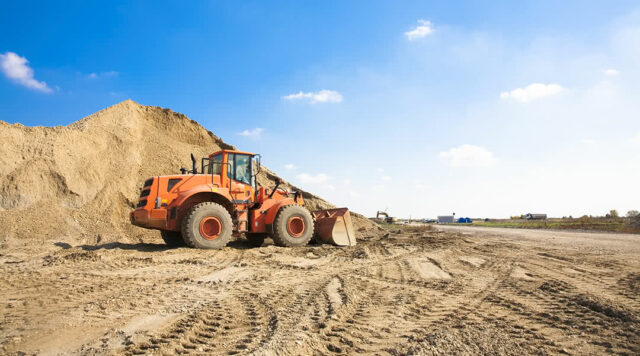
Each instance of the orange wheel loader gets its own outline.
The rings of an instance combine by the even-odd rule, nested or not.
[[[145,181],[135,210],[130,213],[131,223],[144,228],[160,230],[163,239],[167,245],[175,246],[185,244],[192,248],[219,249],[225,246],[233,237],[243,233],[253,245],[260,246],[269,235],[276,245],[293,247],[306,245],[314,235],[321,241],[343,246],[351,246],[356,244],[354,231],[348,209],[344,208],[309,212],[305,207],[301,193],[288,191],[282,188],[279,179],[273,188],[258,187],[256,175],[260,170],[260,155],[233,150],[221,150],[201,160],[200,173],[195,158],[192,153],[192,170],[181,168],[182,174],[152,177]]]

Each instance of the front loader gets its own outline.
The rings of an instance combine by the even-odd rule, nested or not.
[[[146,228],[160,230],[164,242],[173,246],[184,244],[196,248],[219,249],[225,246],[233,237],[243,233],[253,245],[260,246],[266,237],[271,237],[276,245],[292,247],[306,245],[314,235],[321,241],[342,246],[352,246],[357,243],[349,212],[346,208],[322,210],[310,212],[305,208],[302,196],[299,192],[290,192],[280,187],[281,183],[278,179],[273,188],[259,187],[255,176],[260,170],[259,155],[233,150],[222,150],[202,159],[199,173],[196,158],[192,155],[192,170],[181,169],[181,175],[151,177],[145,181],[136,208],[129,214],[132,224]]]

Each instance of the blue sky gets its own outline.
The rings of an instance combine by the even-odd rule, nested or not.
[[[477,217],[500,217],[529,212],[542,212],[556,216],[606,213],[610,209],[640,209],[640,5],[633,1],[598,2],[580,1],[478,1],[456,2],[445,1],[205,2],[72,2],[58,3],[3,2],[0,18],[0,120],[27,125],[63,126],[101,109],[129,98],[142,104],[166,107],[182,112],[241,149],[262,153],[266,165],[291,181],[334,202],[369,215],[386,208],[392,216],[430,217],[449,213]]]

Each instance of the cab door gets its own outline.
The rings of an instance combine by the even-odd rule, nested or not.
[[[247,154],[229,153],[228,160],[228,166],[227,175],[230,181],[230,191],[237,214],[236,230],[241,232],[248,231],[250,226],[248,210],[252,202],[253,190],[251,183],[252,179],[252,156]]]

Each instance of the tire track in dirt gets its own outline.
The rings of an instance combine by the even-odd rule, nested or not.
[[[6,333],[20,326],[28,335],[38,329],[37,321],[57,315],[64,316],[47,327],[62,327],[71,321],[90,330],[111,330],[98,342],[84,341],[84,346],[68,351],[89,354],[119,353],[134,354],[343,354],[473,353],[484,353],[494,348],[499,353],[639,353],[637,295],[639,274],[636,264],[630,264],[623,274],[615,271],[625,263],[612,261],[608,255],[568,253],[564,257],[556,250],[486,239],[467,239],[438,233],[414,237],[397,235],[384,241],[365,241],[349,249],[313,246],[293,250],[268,246],[258,249],[227,249],[222,251],[170,250],[155,253],[106,250],[77,255],[74,250],[54,253],[49,265],[36,270],[27,263],[0,264],[0,282],[13,289],[12,293],[0,291],[13,307],[0,304],[0,315],[4,315],[1,341],[3,350],[22,350],[11,338],[21,333]],[[163,322],[138,328],[135,321],[148,314],[158,315]],[[28,297],[40,291],[50,294],[50,298],[36,299]],[[33,310],[35,303],[41,303],[41,310]]]
[[[375,349],[375,341],[392,336],[387,327],[380,327],[381,320],[391,325],[398,321],[394,311],[395,307],[389,303],[394,300],[400,306],[402,295],[395,295],[395,300],[387,293],[391,288],[373,288],[366,281],[355,278],[346,278],[345,282],[355,291],[349,293],[350,299],[343,293],[343,298],[348,301],[338,309],[329,308],[327,312],[327,320],[319,325],[322,329],[318,336],[327,351],[332,352],[361,353]]]
[[[329,332],[324,333],[327,351],[352,353],[373,352],[380,349],[379,342],[387,345],[384,349],[391,354],[406,351],[407,341],[417,340],[431,329],[438,327],[442,324],[451,323],[452,317],[461,311],[469,313],[491,291],[497,287],[497,282],[488,285],[484,288],[468,289],[466,293],[459,293],[463,288],[444,288],[442,295],[423,299],[419,290],[434,286],[434,284],[426,282],[418,284],[409,283],[410,288],[398,289],[398,285],[406,285],[408,281],[415,281],[419,276],[409,262],[406,255],[394,257],[392,263],[383,263],[376,273],[357,273],[357,288],[369,297],[362,300],[355,297],[351,312],[340,315],[336,324],[349,324],[347,329],[341,326],[334,327],[329,323]],[[499,270],[502,265],[496,260],[485,265],[490,269]],[[398,290],[391,299],[387,298],[392,290]],[[504,277],[508,276],[508,271],[504,271]],[[418,293],[411,293],[416,288]],[[405,278],[411,274],[411,279]]]
[[[241,310],[245,306],[245,313],[235,313],[235,319],[239,321],[232,327],[228,325],[221,326],[225,330],[215,335],[218,343],[231,354],[236,353],[254,352],[264,349],[273,349],[278,348],[280,344],[292,342],[293,336],[288,334],[288,330],[300,325],[304,328],[309,328],[314,314],[318,315],[317,310],[328,309],[326,301],[319,301],[326,299],[316,286],[321,285],[326,286],[329,282],[330,277],[322,275],[300,281],[299,274],[300,266],[276,263],[273,271],[270,271],[270,278],[254,278],[252,285],[236,286],[232,284],[226,287],[229,295],[223,299],[218,298],[217,305],[227,305],[231,299],[237,301],[223,309],[223,314],[234,315],[234,310]],[[189,317],[185,322],[194,324],[185,328],[184,321],[179,322],[174,329],[179,330],[197,330],[201,329],[197,319],[210,319],[210,315],[205,311]],[[206,340],[190,339],[188,335],[186,340],[192,340],[191,344],[183,342],[182,348],[178,347],[172,350],[173,344],[163,347],[160,351],[173,351],[181,353],[196,353],[191,345],[199,341],[200,345],[204,345]],[[257,344],[249,342],[250,336],[259,334],[264,335]],[[131,350],[133,353],[147,350],[148,345],[142,344]],[[202,347],[204,353],[217,353],[222,350],[209,347]],[[267,331],[258,328],[262,325],[268,325]],[[224,336],[220,342],[220,333]],[[278,283],[271,283],[274,279]],[[216,323],[220,324],[219,319]]]
[[[582,342],[571,335],[578,333],[589,332],[597,327],[598,332],[593,337],[590,347],[602,347],[601,352],[609,352],[613,349],[617,352],[637,352],[637,346],[639,339],[636,333],[623,330],[629,327],[633,330],[638,328],[638,319],[625,321],[618,319],[615,313],[613,318],[605,314],[611,312],[597,305],[593,307],[586,303],[582,293],[587,292],[561,279],[557,279],[547,275],[544,282],[505,280],[502,284],[499,292],[490,298],[490,302],[497,306],[501,307],[511,320],[518,320],[517,325],[529,325],[536,334],[548,340],[554,340],[551,346],[557,346],[561,350],[567,350],[578,353],[584,353]],[[520,315],[520,319],[513,316]]]
[[[348,336],[343,333],[346,329],[342,327],[331,327],[339,322],[335,320],[343,320],[350,324],[349,331],[354,326],[358,327],[358,320],[367,314],[367,305],[362,303],[355,307],[354,300],[359,300],[354,295],[361,291],[367,293],[372,289],[367,289],[360,283],[354,288],[352,278],[341,276],[351,276],[360,266],[353,266],[337,274],[331,274],[327,271],[320,271],[327,276],[322,279],[321,288],[310,293],[313,297],[311,301],[305,301],[303,305],[310,302],[311,308],[302,311],[298,310],[291,311],[293,315],[302,315],[301,319],[296,325],[300,326],[313,334],[318,333],[325,336],[324,342],[327,351],[337,352],[353,347],[354,341]],[[393,260],[401,258],[403,254],[413,253],[408,251],[401,252],[394,254],[384,247],[376,250],[383,256],[392,256],[382,259]],[[376,301],[381,305],[386,305],[375,296],[368,295],[369,299]],[[392,260],[396,273],[401,274],[399,265]],[[368,253],[372,259],[376,260],[378,256],[373,255],[369,249]],[[381,261],[366,261],[365,264],[379,263]],[[307,326],[307,320],[311,321],[311,325]],[[370,339],[366,337],[359,341]],[[397,297],[396,304],[400,301]]]
[[[266,308],[264,302],[257,294],[249,293],[239,297],[220,298],[209,303],[185,318],[173,324],[168,331],[159,334],[148,341],[128,346],[125,350],[127,354],[145,354],[152,350],[161,353],[191,354],[210,353],[219,354],[223,353],[232,354],[254,350],[266,343],[273,334],[276,327],[277,320],[275,315]]]
[[[498,250],[491,250],[489,254],[482,256],[484,263],[479,267],[473,269],[475,273],[469,275],[461,276],[452,287],[448,289],[444,295],[434,299],[432,304],[426,307],[430,313],[416,323],[419,327],[412,330],[412,334],[408,335],[409,344],[399,345],[397,349],[404,353],[410,353],[421,349],[423,343],[428,339],[430,334],[440,329],[447,328],[457,328],[461,321],[467,320],[477,314],[484,315],[487,308],[487,300],[491,298],[500,287],[504,280],[508,278],[515,267],[515,263],[520,253],[509,255],[502,253]],[[483,283],[475,283],[481,277]]]
[[[625,276],[621,278],[616,282],[617,292],[628,300],[628,305],[635,310],[640,310],[640,273],[630,273]]]
[[[595,268],[589,265],[585,262],[577,266],[572,265],[569,267],[559,263],[549,263],[545,264],[533,261],[527,261],[526,266],[534,273],[539,274],[542,279],[548,278],[568,283],[578,291],[585,293],[596,289],[598,293],[609,299],[613,300],[635,310],[640,310],[640,297],[638,297],[638,293],[621,287],[620,280],[616,275],[616,271],[608,268],[603,271],[603,268]]]

